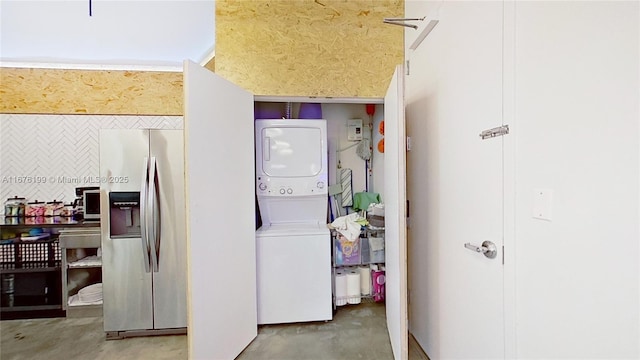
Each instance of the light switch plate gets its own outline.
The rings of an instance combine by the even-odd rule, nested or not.
[[[545,188],[539,188],[533,190],[533,207],[532,214],[533,218],[550,221],[552,220],[553,212],[553,190]]]

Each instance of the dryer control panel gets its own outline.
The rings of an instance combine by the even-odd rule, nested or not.
[[[258,176],[256,180],[256,192],[258,196],[303,196],[328,194],[328,187],[326,177],[321,175],[313,178],[303,178],[299,179],[293,178],[274,178],[266,176]]]

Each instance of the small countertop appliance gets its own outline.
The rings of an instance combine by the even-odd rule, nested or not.
[[[74,202],[75,212],[75,217],[79,219],[94,220],[100,220],[100,187],[77,187],[75,190],[76,198]]]

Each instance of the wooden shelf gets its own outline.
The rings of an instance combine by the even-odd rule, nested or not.
[[[60,244],[62,251],[62,257],[64,269],[62,279],[62,291],[64,306],[67,317],[94,317],[102,315],[102,304],[70,304],[69,301],[78,291],[85,287],[98,283],[102,281],[102,262],[99,256],[99,249],[101,246],[101,235],[99,231],[87,229],[86,230],[70,231],[62,231],[60,235]],[[69,275],[86,270],[88,277],[82,282],[70,288]]]
[[[96,304],[97,305],[67,305],[66,316],[70,318],[93,317],[99,317],[103,315],[103,308],[101,304],[100,305]]]
[[[22,306],[14,306],[2,307],[1,306],[0,311],[4,312],[11,311],[17,312],[20,311],[29,311],[52,310],[61,310],[63,305],[59,304],[57,305],[44,305]]]
[[[67,227],[72,228],[90,227],[97,228],[101,227],[99,221],[76,220],[66,217],[47,217],[29,218],[25,217],[19,218],[2,216],[0,219],[0,228],[32,228],[36,227],[47,228],[63,228]]]
[[[58,266],[52,267],[49,266],[45,267],[23,268],[5,269],[7,268],[0,269],[0,274],[8,274],[29,273],[34,273],[51,272],[60,271],[62,267]]]

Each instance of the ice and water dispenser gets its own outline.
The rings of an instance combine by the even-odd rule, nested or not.
[[[140,227],[140,192],[109,192],[110,224],[110,238],[128,238],[141,236]]]

